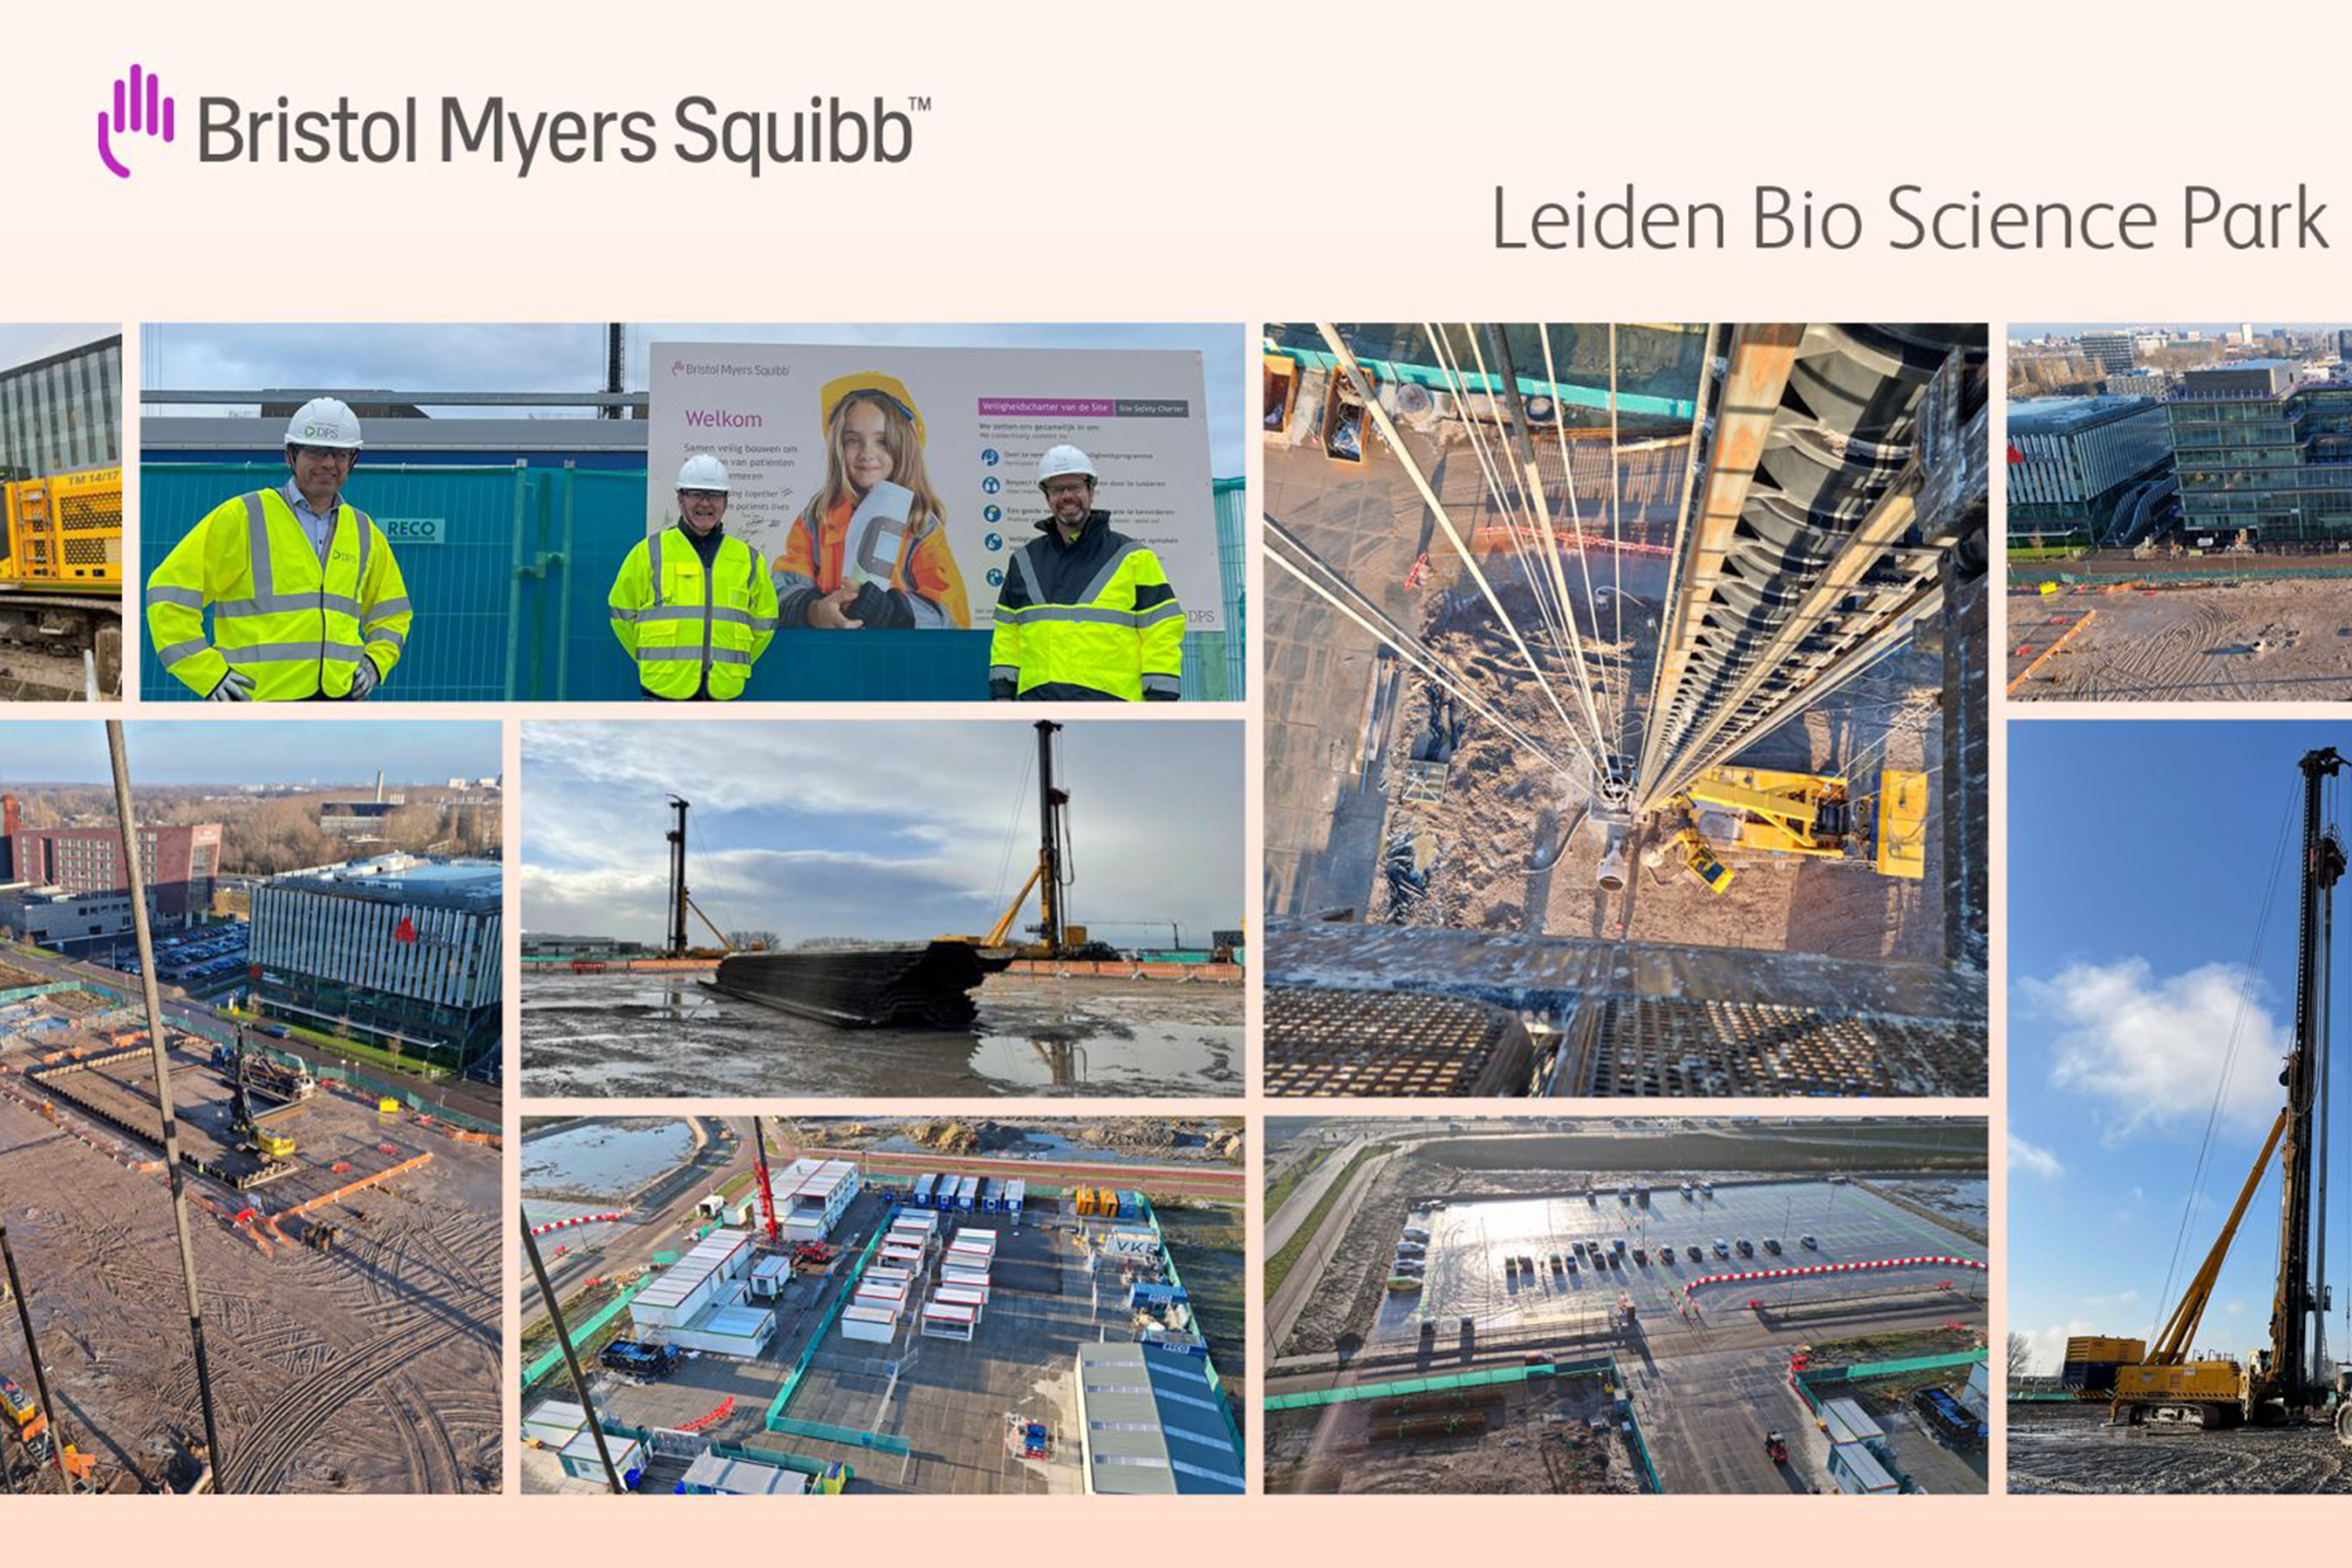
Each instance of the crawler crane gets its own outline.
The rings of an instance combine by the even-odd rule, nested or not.
[[[2147,1418],[2219,1428],[2243,1423],[2277,1424],[2332,1416],[2339,1439],[2352,1446],[2352,1416],[2326,1362],[2323,1320],[2330,1301],[2315,1253],[2315,1240],[2325,1234],[2325,1171],[2315,1155],[2326,1061],[2332,891],[2347,866],[2342,841],[2324,818],[2323,784],[2344,767],[2344,758],[2331,747],[2309,751],[2300,761],[2304,792],[2294,1034],[2280,1079],[2284,1102],[2217,1239],[2141,1364],[2118,1367],[2110,1407],[2115,1423],[2135,1424]],[[2190,1346],[2237,1232],[2274,1154],[2283,1173],[2278,1260],[2268,1344],[2251,1351],[2245,1360],[2193,1357]]]

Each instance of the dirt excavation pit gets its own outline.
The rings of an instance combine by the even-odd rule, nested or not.
[[[1590,819],[1591,768],[1482,599],[1432,612],[1428,645],[1570,769],[1559,773],[1429,681],[1409,681],[1385,767],[1391,780],[1421,774],[1392,793],[1381,838],[1387,852],[1367,906],[1373,923],[1806,953],[1849,958],[1942,961],[1944,926],[1935,890],[1941,885],[1941,659],[1919,648],[1901,649],[1802,716],[1743,749],[1731,760],[1745,766],[1849,777],[1855,800],[1874,796],[1884,768],[1923,770],[1930,775],[1926,874],[1917,881],[1880,875],[1868,859],[1798,858],[1716,846],[1735,874],[1725,892],[1711,891],[1683,865],[1662,816],[1637,831],[1626,889],[1605,894],[1596,886],[1604,838]],[[1627,597],[1627,643],[1654,634],[1656,607]],[[1547,657],[1548,673],[1565,704],[1575,695],[1566,669]],[[1415,760],[1444,737],[1454,737],[1448,765]],[[1637,695],[1623,733],[1633,746],[1643,700]],[[1648,673],[1636,659],[1634,690],[1644,690]],[[1662,851],[1657,867],[1642,864],[1644,850]],[[1610,644],[1605,664],[1613,674],[1618,647]]]
[[[2215,1432],[2153,1427],[2113,1427],[2104,1403],[2066,1406],[2010,1405],[2007,1444],[2010,1491],[2020,1494],[2352,1494],[2352,1452],[2325,1425],[2275,1428],[2250,1427]]]
[[[2011,689],[2014,700],[2331,700],[2352,696],[2352,581],[2330,578],[2058,596],[2011,595],[2011,627],[2047,622],[2053,607],[2094,611],[2086,622]]]
[[[1265,1477],[1268,1492],[1360,1493],[1636,1493],[1642,1490],[1633,1456],[1623,1435],[1609,1418],[1616,1399],[1600,1374],[1530,1377],[1522,1383],[1450,1390],[1424,1390],[1276,1413],[1269,1419]]]
[[[488,1493],[500,1486],[499,1152],[414,1128],[381,1129],[373,1112],[320,1093],[294,1128],[306,1147],[358,1129],[431,1151],[429,1163],[280,1223],[284,1239],[260,1243],[220,1217],[235,1195],[216,1183],[191,1176],[189,1216],[221,1445],[220,1490],[232,1492]],[[61,1105],[52,1122],[16,1098],[0,1098],[0,1193],[53,1390],[70,1440],[99,1458],[100,1485],[110,1490],[153,1490],[202,1429],[181,1270],[167,1188],[153,1153]],[[11,1329],[0,1369],[28,1383],[19,1338]],[[307,1244],[332,1226],[331,1249]]]

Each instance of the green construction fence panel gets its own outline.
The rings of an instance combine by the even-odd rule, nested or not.
[[[645,472],[555,465],[362,465],[353,473],[348,493],[352,504],[416,537],[397,549],[415,615],[400,664],[373,702],[449,700],[633,701],[639,696],[635,670],[613,636],[606,598],[619,564],[645,533]],[[868,631],[854,637],[802,629],[779,632],[743,694],[745,701],[985,700],[988,632]],[[1243,480],[1213,480],[1218,562],[1228,630],[1186,634],[1183,672],[1187,701],[1240,700],[1245,695]],[[142,464],[141,548],[151,570],[204,515],[228,497],[284,481],[280,464],[152,461]],[[134,596],[143,694],[152,701],[195,701],[196,695],[163,672],[144,625],[142,595]],[[972,583],[975,597],[993,585]]]

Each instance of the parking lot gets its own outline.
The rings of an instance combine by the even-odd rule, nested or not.
[[[1645,1205],[1627,1185],[1550,1197],[1468,1199],[1412,1207],[1404,1223],[1429,1231],[1421,1290],[1386,1294],[1370,1333],[1372,1341],[1417,1339],[1422,1321],[1473,1318],[1479,1332],[1530,1329],[1607,1312],[1627,1295],[1643,1318],[1673,1312],[1690,1281],[1719,1273],[1932,1254],[1985,1260],[1984,1248],[1848,1183],[1801,1181],[1717,1184],[1712,1197],[1669,1184],[1653,1187]],[[1831,1275],[1816,1280],[1774,1281],[1768,1289],[1776,1304],[1848,1294],[1875,1276]],[[1971,1270],[1954,1282],[1979,1294],[1984,1276]],[[1720,1296],[1743,1301],[1759,1290],[1722,1287]],[[1595,1250],[1611,1255],[1613,1266],[1597,1267],[1591,1260]],[[1533,1270],[1512,1268],[1507,1260],[1532,1259]],[[1886,1287],[1903,1282],[1907,1272],[1884,1276]]]

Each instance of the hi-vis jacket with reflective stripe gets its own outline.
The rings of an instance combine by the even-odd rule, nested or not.
[[[231,666],[255,681],[255,701],[349,696],[358,659],[370,659],[381,685],[401,657],[413,615],[401,572],[385,536],[364,512],[340,503],[323,560],[281,492],[267,490],[233,497],[206,516],[156,568],[148,583],[148,622],[159,659],[170,673],[200,695],[209,695]],[[205,637],[204,611],[213,611],[213,639]]]
[[[1042,536],[1013,554],[1000,591],[991,650],[990,695],[997,700],[1178,700],[1185,615],[1151,549],[1110,530],[1108,513],[1096,509],[1075,543],[1066,544],[1051,517],[1038,524]]]
[[[684,701],[705,694],[712,699],[730,700],[740,695],[754,662],[772,642],[777,622],[777,596],[763,558],[743,541],[728,536],[720,538],[709,572],[682,525],[673,525],[636,545],[624,561],[608,597],[613,631],[637,665],[642,688],[658,697]]]

